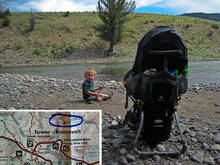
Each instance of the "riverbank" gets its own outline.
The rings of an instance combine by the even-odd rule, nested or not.
[[[118,62],[123,63],[134,62],[135,58],[135,56],[108,56],[110,57],[104,56],[100,56],[92,58],[88,57],[82,58],[81,59],[75,58],[65,59],[65,58],[57,60],[48,59],[43,62],[37,61],[32,61],[27,63],[19,61],[17,61],[10,63],[6,63],[0,62],[0,67],[12,67],[31,66],[38,66],[57,65],[61,65],[80,64],[98,64],[113,63]],[[206,56],[203,57],[199,56],[190,56],[188,60],[189,61],[220,61],[220,57],[216,57]]]
[[[103,109],[103,112],[107,112],[109,111],[115,115],[119,114],[124,115],[126,111],[124,108],[125,98],[125,89],[120,81],[113,80],[107,81],[101,81],[95,82],[97,86],[104,86],[104,93],[110,93],[113,91],[114,95],[112,100],[100,103],[95,103],[91,105],[85,104],[82,99],[81,86],[83,80],[67,80],[37,76],[26,75],[12,74],[0,74],[0,108],[7,109]],[[182,96],[182,113],[188,115],[198,112],[202,116],[213,120],[220,121],[220,115],[215,115],[219,113],[218,109],[220,105],[219,106],[220,96],[220,84],[190,84],[187,93]],[[131,101],[129,105],[132,105]],[[114,103],[114,106],[111,104]]]
[[[183,132],[188,144],[188,149],[186,153],[179,158],[171,158],[158,156],[143,158],[136,154],[132,148],[132,144],[135,134],[123,123],[124,117],[128,109],[124,109],[125,97],[125,90],[120,81],[110,80],[112,81],[103,81],[95,82],[98,87],[100,85],[105,87],[103,92],[114,92],[112,99],[100,103],[96,102],[92,104],[85,104],[82,98],[81,88],[82,80],[66,80],[36,76],[12,74],[0,74],[0,109],[9,109],[13,110],[20,109],[46,109],[50,110],[61,109],[102,109],[103,123],[103,136],[102,140],[103,144],[103,165],[129,164],[131,165],[138,164],[144,165],[147,164],[158,164],[162,163],[183,165],[186,164],[197,164],[199,163],[216,164],[220,162],[219,152],[220,148],[219,142],[220,100],[220,87],[215,84],[204,85],[202,84],[190,84],[187,93],[182,96],[181,103],[178,112],[180,117],[181,129]],[[177,133],[173,130],[170,139],[166,142],[160,145],[155,149],[162,151],[165,149],[179,148],[181,144],[175,141],[178,137]],[[129,109],[132,105],[131,99],[129,100]]]

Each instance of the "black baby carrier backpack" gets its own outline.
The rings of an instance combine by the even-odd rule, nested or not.
[[[127,114],[125,118],[126,122],[128,122],[137,130],[137,134],[134,143],[136,145],[139,139],[146,141],[149,145],[155,145],[168,139],[169,139],[173,120],[175,117],[178,127],[177,109],[179,100],[181,99],[181,94],[185,93],[187,89],[187,78],[188,68],[187,49],[181,37],[173,28],[161,26],[153,29],[146,33],[139,43],[135,60],[132,69],[125,75],[123,83],[126,89],[127,96],[126,97],[126,108],[128,105],[128,97],[130,97],[134,103],[132,108]],[[178,154],[183,152],[186,150],[186,146],[183,138],[182,138],[184,146],[180,152],[173,153],[167,152],[164,154]]]

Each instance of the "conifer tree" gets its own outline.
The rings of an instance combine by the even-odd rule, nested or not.
[[[132,0],[126,1],[128,0],[99,0],[98,2],[98,6],[97,8],[99,17],[100,17],[103,22],[103,24],[100,29],[101,36],[104,40],[109,41],[109,47],[107,51],[107,53],[108,55],[113,52],[113,48],[115,44],[121,40],[122,36],[122,30],[123,24],[127,21],[126,16],[134,10],[136,6],[135,3],[136,2]]]

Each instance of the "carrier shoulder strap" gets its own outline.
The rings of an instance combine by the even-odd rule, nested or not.
[[[126,91],[126,96],[125,109],[129,108],[128,107],[128,91]]]

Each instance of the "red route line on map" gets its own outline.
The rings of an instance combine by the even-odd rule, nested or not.
[[[100,162],[98,161],[93,163],[89,163],[83,160],[76,159],[69,156],[64,152],[62,151],[63,141],[62,139],[59,139],[55,141],[51,142],[43,142],[37,143],[37,144],[34,148],[33,152],[30,152],[30,151],[26,149],[21,146],[20,145],[17,141],[14,140],[4,136],[0,136],[0,138],[2,138],[13,142],[17,144],[20,149],[31,154],[41,158],[45,161],[49,162],[52,165],[53,165],[52,161],[50,160],[45,159],[43,156],[36,154],[35,154],[37,146],[41,145],[42,144],[49,144],[56,143],[60,141],[61,143],[61,145],[60,150],[63,155],[72,160],[81,162],[86,164],[87,165],[94,165]]]
[[[53,165],[52,161],[50,160],[45,159],[43,156],[33,153],[26,149],[21,146],[18,142],[19,141],[16,141],[12,139],[2,136],[0,136],[0,138],[2,138],[13,142],[17,144],[20,149],[26,152],[34,155],[38,157],[39,157],[45,161],[49,162],[51,165]]]

